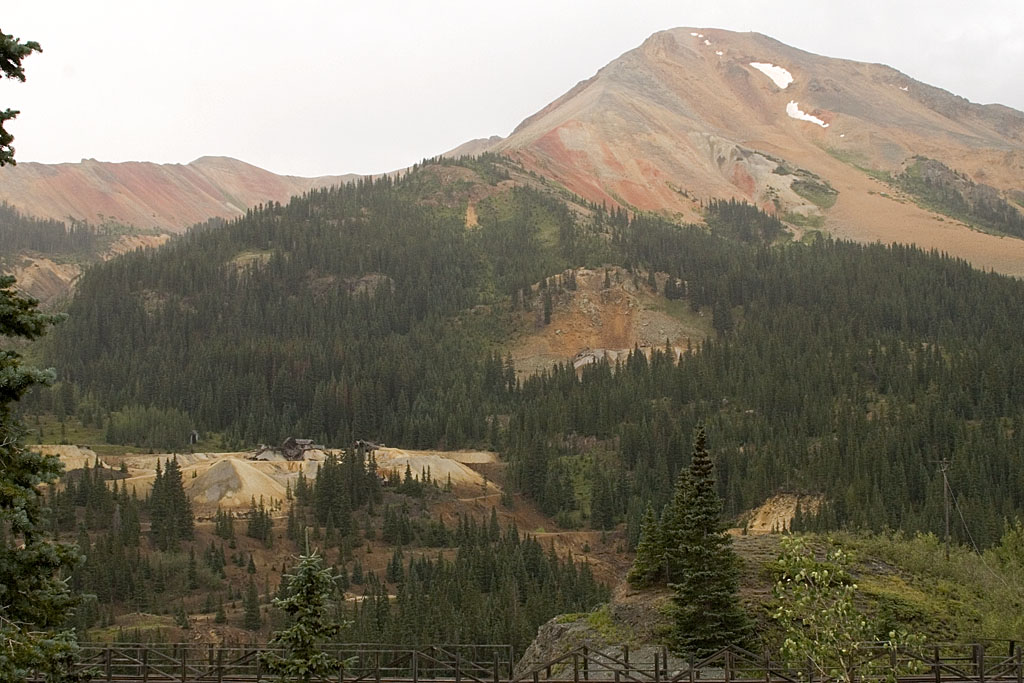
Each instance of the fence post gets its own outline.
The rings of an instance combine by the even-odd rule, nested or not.
[[[375,679],[376,683],[380,683],[381,679],[381,668],[380,659],[381,653],[378,649],[375,654]]]
[[[765,671],[765,683],[771,683],[771,664],[770,653],[767,647],[764,651]]]
[[[659,657],[659,653],[656,649],[654,652],[654,679],[655,683],[660,683],[660,674]],[[692,679],[692,669],[691,671],[691,681]]]
[[[589,649],[585,644],[582,649],[583,653],[583,675],[585,681],[589,681]]]
[[[418,683],[418,650],[414,649],[412,653],[412,671],[413,683]]]
[[[148,657],[149,647],[147,646],[143,648],[141,653],[142,671],[142,679],[143,683],[148,683],[149,670],[148,663]]]
[[[180,647],[181,659],[181,683],[185,683],[187,679],[187,670],[186,666],[188,649],[184,645]]]
[[[256,653],[256,680],[257,682],[261,681],[262,673],[262,660],[259,656],[259,653]]]
[[[724,677],[725,683],[730,683],[732,678],[731,674],[732,662],[732,654],[731,650],[726,650],[725,654]]]
[[[217,650],[216,660],[217,674],[217,679],[218,683],[223,683],[223,674],[224,676],[223,664],[224,654],[223,649],[218,647]]]
[[[688,659],[689,679],[689,683],[694,683],[695,677],[695,658],[693,654],[691,654]]]
[[[807,660],[807,664],[808,682],[810,683],[814,683],[814,665],[812,659],[809,657]]]
[[[105,651],[105,671],[106,679],[108,682],[112,680],[111,662],[112,656],[112,651],[110,646],[108,646]]]
[[[978,671],[978,679],[979,683],[985,683],[984,644],[976,644],[975,646],[977,673]]]
[[[493,654],[493,679],[494,683],[499,683],[500,673],[500,668],[499,655],[496,649]]]
[[[457,649],[455,655],[455,679],[456,683],[461,683],[461,668],[460,655]]]
[[[941,669],[940,650],[938,646],[934,646],[934,683],[941,683]]]
[[[1016,661],[1016,683],[1024,683],[1024,653],[1019,649],[1015,653]]]

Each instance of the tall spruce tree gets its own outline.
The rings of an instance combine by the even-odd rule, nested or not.
[[[274,599],[273,604],[288,616],[291,626],[274,634],[269,644],[274,647],[283,649],[283,655],[273,651],[262,656],[267,670],[283,680],[308,682],[314,678],[329,677],[336,675],[343,663],[321,649],[321,645],[338,636],[345,624],[339,622],[333,617],[330,600],[335,588],[335,579],[328,568],[323,567],[319,555],[315,552],[309,553],[308,548],[289,579],[287,597]]]
[[[51,538],[43,504],[42,484],[54,482],[64,469],[58,458],[24,450],[22,443],[23,427],[14,416],[14,404],[33,386],[51,382],[53,373],[24,365],[19,354],[10,350],[0,350],[0,643],[0,680],[19,680],[27,678],[30,671],[40,672],[49,680],[65,680],[76,650],[74,631],[67,627],[75,602],[64,579],[80,558],[76,546],[56,542]],[[13,289],[14,277],[0,276],[0,337],[34,339],[42,335],[59,317],[40,313],[34,300],[20,296]]]
[[[679,653],[704,656],[726,645],[745,642],[749,632],[749,621],[738,599],[739,563],[721,520],[722,502],[715,488],[714,467],[706,447],[705,428],[699,427],[696,435],[690,467],[681,474],[674,499],[664,519],[663,540],[666,544],[665,557],[669,584],[673,591],[671,611],[673,622],[670,638],[672,649]]]
[[[155,543],[162,550],[177,550],[179,541],[192,538],[194,528],[194,520],[191,505],[184,490],[181,471],[175,455],[165,462],[164,470],[161,474],[158,461],[157,473],[150,496],[151,528]]]
[[[262,624],[259,601],[255,584],[252,576],[250,575],[243,603],[244,611],[243,627],[248,630],[253,631],[257,631],[261,628]]]

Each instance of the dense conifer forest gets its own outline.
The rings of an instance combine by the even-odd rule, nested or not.
[[[86,560],[72,571],[68,584],[83,600],[74,618],[79,632],[110,625],[121,612],[175,614],[179,626],[188,627],[190,615],[213,614],[215,623],[229,623],[250,631],[247,640],[258,641],[266,631],[288,625],[285,613],[264,607],[274,597],[287,598],[292,559],[282,559],[258,570],[253,556],[259,546],[272,547],[276,538],[285,545],[275,557],[285,558],[308,542],[320,548],[336,580],[331,599],[346,642],[425,643],[501,643],[524,649],[540,624],[563,612],[586,611],[609,598],[609,589],[596,581],[586,561],[564,559],[513,525],[502,527],[493,508],[489,520],[460,515],[454,526],[430,515],[426,502],[449,498],[440,483],[408,473],[382,486],[372,457],[359,449],[328,457],[313,480],[300,479],[286,501],[253,501],[251,509],[241,514],[218,510],[211,534],[196,533],[193,512],[183,490],[180,467],[174,457],[165,461],[150,494],[141,498],[121,480],[123,474],[95,463],[66,477],[63,486],[48,490],[54,532],[75,539]],[[378,538],[394,548],[383,575],[364,569],[369,540]],[[288,507],[285,534],[275,533],[274,509]],[[128,632],[126,639],[159,637]]]
[[[592,206],[550,190],[510,187],[500,161],[426,163],[400,179],[385,178],[307,194],[288,203],[262,206],[218,229],[197,230],[159,250],[128,255],[92,269],[83,278],[66,323],[49,338],[47,361],[59,368],[62,387],[35,397],[30,409],[77,411],[121,441],[149,448],[186,448],[187,427],[220,434],[238,448],[300,434],[339,447],[364,437],[410,447],[492,447],[508,460],[515,485],[566,526],[606,528],[625,521],[635,543],[646,503],[658,509],[670,499],[674,477],[688,464],[689,440],[698,421],[707,425],[726,514],[737,515],[778,491],[821,493],[827,502],[818,512],[799,515],[799,527],[937,530],[942,518],[942,481],[936,462],[948,458],[956,498],[981,545],[998,541],[1005,521],[1024,509],[1024,446],[1014,436],[1024,425],[1024,357],[1020,352],[1019,321],[1024,319],[1024,283],[973,269],[963,261],[905,246],[861,245],[823,239],[809,245],[780,241],[777,222],[748,206],[719,202],[707,207],[710,229]],[[573,267],[615,265],[642,284],[667,274],[665,294],[712,318],[715,336],[678,357],[670,349],[636,353],[618,366],[601,361],[578,372],[567,365],[518,381],[502,346],[521,309],[549,311],[553,293],[573,288]],[[478,227],[466,228],[464,196],[475,185],[490,195],[477,202]]]
[[[22,251],[34,251],[52,254],[81,254],[93,250],[101,239],[94,228],[83,223],[75,223],[69,226],[60,221],[42,219],[23,215],[16,209],[5,202],[0,202],[0,259],[9,258]]]

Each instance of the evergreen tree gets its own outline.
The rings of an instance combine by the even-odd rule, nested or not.
[[[650,504],[648,504],[641,523],[639,540],[636,551],[636,556],[627,576],[628,582],[635,587],[644,587],[652,584],[664,578],[664,564],[665,548],[659,523]]]
[[[323,567],[319,555],[307,552],[300,559],[294,573],[289,576],[288,597],[274,599],[274,605],[289,616],[291,627],[274,633],[269,643],[271,647],[283,649],[283,654],[272,652],[263,655],[263,661],[270,673],[279,676],[284,680],[295,680],[307,682],[315,678],[329,678],[335,676],[343,663],[321,649],[321,645],[334,639],[345,625],[337,622],[333,617],[329,601],[335,589],[335,580],[329,569]]]
[[[33,52],[42,52],[41,47],[36,41],[30,41],[22,42],[13,35],[8,35],[0,31],[0,77],[18,80],[24,82],[25,77],[23,68],[21,64],[22,60]],[[14,157],[14,149],[11,144],[15,138],[4,127],[5,122],[13,119],[18,115],[18,111],[7,109],[0,112],[0,166],[16,164]]]
[[[253,631],[257,631],[261,628],[262,622],[259,601],[255,584],[251,575],[250,575],[244,599],[244,616],[243,627],[248,630]]]
[[[670,637],[672,647],[676,652],[703,656],[729,644],[744,643],[749,631],[749,621],[738,600],[739,563],[721,520],[722,502],[715,489],[712,461],[706,449],[705,428],[699,427],[696,435],[690,467],[681,477],[687,480],[677,488],[677,496],[684,496],[683,500],[674,500],[664,533],[666,541],[666,563],[671,569],[672,607],[673,625]]]
[[[164,463],[164,468],[162,474],[158,463],[157,471],[149,501],[152,534],[157,547],[164,551],[177,549],[179,542],[193,537],[194,520],[190,501],[184,491],[181,471],[175,455]]]
[[[199,587],[196,561],[194,547],[190,547],[189,552],[187,570],[187,586],[191,591]]]
[[[214,623],[219,624],[224,624],[227,620],[226,615],[223,604],[223,600],[219,598],[214,619]]]
[[[14,405],[32,386],[52,382],[53,373],[23,365],[20,354],[0,349],[0,643],[0,680],[24,680],[32,669],[54,680],[64,679],[76,651],[74,630],[66,629],[75,601],[61,576],[81,560],[74,545],[53,542],[44,509],[42,484],[54,482],[64,469],[58,458],[27,451],[22,446],[23,427],[14,416]],[[36,301],[21,296],[14,291],[14,277],[0,276],[0,337],[39,338],[59,317],[38,313]],[[12,37],[0,34],[0,66],[8,58]],[[8,152],[9,140],[5,137],[0,140],[0,164]],[[14,57],[19,60],[23,52],[15,52]]]

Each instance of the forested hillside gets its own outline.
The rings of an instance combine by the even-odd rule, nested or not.
[[[336,575],[334,595],[339,617],[347,621],[343,638],[349,642],[447,642],[506,643],[524,649],[541,623],[563,612],[588,610],[608,598],[608,588],[596,581],[587,562],[563,558],[511,524],[502,526],[493,507],[489,520],[458,513],[454,525],[427,508],[454,501],[449,487],[410,474],[381,483],[372,455],[360,449],[327,458],[312,481],[301,478],[285,500],[255,500],[243,515],[218,509],[214,519],[196,522],[182,485],[183,473],[176,458],[166,458],[149,495],[141,499],[125,481],[124,471],[94,463],[65,477],[62,487],[48,490],[54,532],[75,539],[86,560],[69,575],[70,587],[84,599],[74,621],[80,632],[100,627],[93,637],[110,637],[112,627],[126,614],[168,615],[154,620],[144,633],[121,633],[126,638],[160,639],[175,631],[167,619],[172,613],[179,629],[212,622],[231,636],[252,641],[287,622],[283,612],[265,607],[275,597],[286,597],[295,550],[313,542]]]
[[[383,179],[308,193],[286,205],[263,206],[218,230],[195,231],[158,251],[132,254],[92,269],[82,280],[68,320],[51,337],[47,360],[59,368],[64,387],[37,397],[31,409],[76,412],[98,426],[135,424],[107,434],[141,445],[185,448],[187,431],[160,444],[145,440],[171,423],[224,434],[230,445],[248,446],[296,435],[344,446],[361,437],[412,447],[493,446],[508,459],[515,484],[562,524],[606,528],[626,520],[633,541],[645,502],[665,503],[698,421],[706,423],[727,512],[735,515],[781,490],[825,494],[825,506],[799,517],[800,526],[937,529],[942,518],[941,458],[951,459],[950,482],[980,544],[998,540],[1005,520],[1024,509],[1024,452],[1014,435],[1024,422],[1024,362],[1018,324],[1024,317],[1024,283],[972,269],[962,261],[908,247],[867,246],[824,240],[809,244],[786,243],[773,220],[741,204],[707,206],[713,231],[569,201],[556,192],[513,185],[500,161],[482,160],[455,166],[428,163],[399,180]],[[712,319],[716,337],[678,357],[672,351],[636,352],[620,368],[601,361],[578,372],[568,365],[520,382],[506,359],[507,338],[526,308],[547,313],[574,284],[572,267],[623,267],[640,287],[662,286],[665,295]],[[473,193],[479,225],[467,227],[465,201]]]

